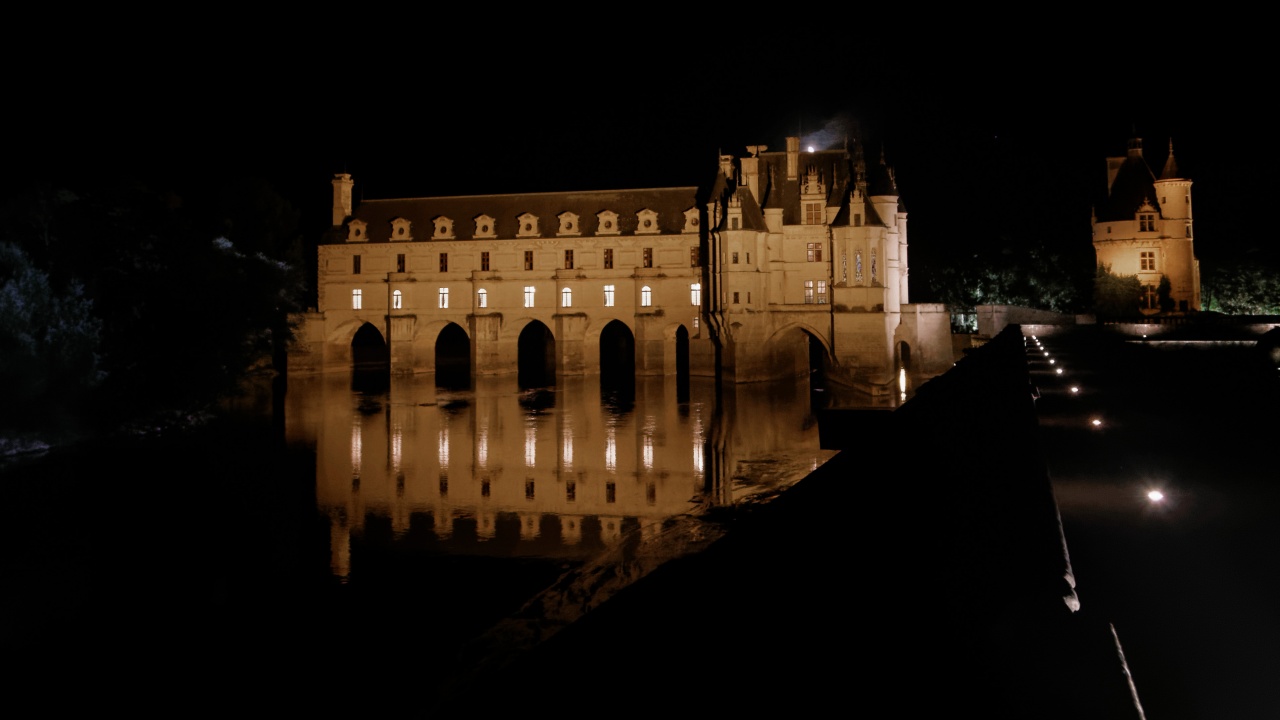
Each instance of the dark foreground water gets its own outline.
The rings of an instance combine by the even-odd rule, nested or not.
[[[274,414],[269,389],[239,405],[233,415],[196,430],[151,437],[118,438],[11,464],[3,470],[3,540],[7,558],[0,612],[6,657],[18,668],[3,681],[8,690],[71,709],[99,703],[181,711],[262,701],[319,709],[423,706],[454,670],[459,649],[566,574],[590,566],[597,581],[578,613],[634,580],[610,580],[608,558],[644,555],[648,567],[714,540],[714,524],[692,520],[741,503],[762,501],[801,478],[833,454],[820,449],[809,381],[753,385],[717,394],[713,383],[694,381],[686,391],[660,379],[638,380],[633,396],[602,393],[598,378],[567,379],[555,388],[521,393],[510,379],[482,379],[470,390],[448,392],[415,378],[354,386],[349,375],[292,379]]]

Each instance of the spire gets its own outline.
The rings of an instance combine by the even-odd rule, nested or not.
[[[1170,137],[1169,142],[1169,153],[1160,177],[1163,180],[1174,179],[1179,177],[1174,155],[1172,139]]]

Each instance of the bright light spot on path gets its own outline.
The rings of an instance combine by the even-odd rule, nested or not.
[[[1074,394],[1079,392],[1079,390],[1078,386],[1073,386],[1070,388],[1070,392]]]
[[[1158,503],[1164,500],[1164,495],[1161,491],[1157,490],[1152,490],[1147,493],[1148,499],[1152,502]]]
[[[1056,363],[1056,360],[1052,359],[1050,359],[1049,362],[1051,365]]]
[[[1060,375],[1063,373],[1063,369],[1061,368],[1057,368],[1055,373]]]
[[[1101,419],[1096,418],[1092,418],[1090,422],[1094,427],[1100,427],[1102,423]]]

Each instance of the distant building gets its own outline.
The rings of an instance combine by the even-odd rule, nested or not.
[[[289,359],[291,372],[346,370],[369,358],[396,373],[434,372],[446,366],[464,366],[471,374],[529,373],[533,378],[614,370],[632,374],[714,376],[741,383],[821,372],[829,380],[878,394],[896,391],[900,375],[915,381],[942,373],[954,363],[946,306],[908,302],[907,224],[890,168],[884,162],[869,176],[860,149],[801,150],[799,137],[790,137],[784,152],[753,145],[742,159],[724,154],[709,186],[619,190],[352,201],[353,179],[344,173],[333,178],[333,229],[318,250],[318,308],[306,316]]]
[[[1126,157],[1107,158],[1108,185],[1106,201],[1094,210],[1092,237],[1098,263],[1108,266],[1115,275],[1136,275],[1143,289],[1140,305],[1143,314],[1155,314],[1162,311],[1159,289],[1163,277],[1169,280],[1168,311],[1182,313],[1201,310],[1199,266],[1194,250],[1191,181],[1179,176],[1170,140],[1169,155],[1158,179],[1143,158],[1141,139],[1130,139]]]

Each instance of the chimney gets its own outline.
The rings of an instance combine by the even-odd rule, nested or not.
[[[787,166],[786,180],[796,180],[798,177],[798,159],[800,143],[800,137],[786,137]]]
[[[353,181],[350,174],[341,173],[335,175],[332,181],[333,189],[333,226],[341,226],[352,213],[352,191]]]

